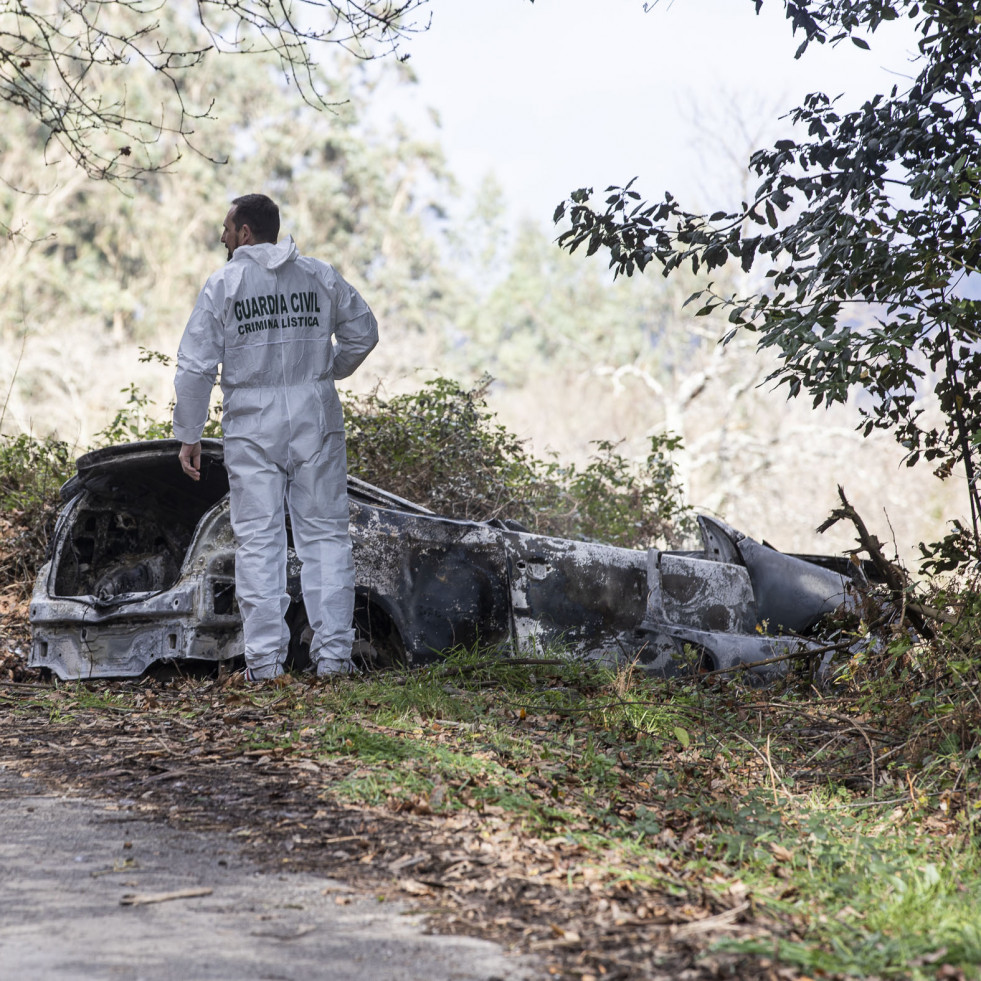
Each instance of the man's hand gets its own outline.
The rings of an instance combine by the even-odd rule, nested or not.
[[[192,444],[182,443],[181,449],[179,455],[181,466],[185,474],[195,481],[200,480],[201,451],[202,445],[200,441]]]

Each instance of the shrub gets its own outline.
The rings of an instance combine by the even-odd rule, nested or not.
[[[73,451],[69,445],[51,437],[41,439],[25,433],[16,437],[0,436],[0,587],[11,587],[18,598],[26,598],[30,593],[37,570],[43,561],[57,516],[60,487],[73,471]]]
[[[644,547],[656,541],[674,545],[694,529],[692,515],[683,501],[670,454],[680,449],[681,439],[668,435],[652,437],[650,453],[642,466],[621,457],[613,443],[601,441],[592,460],[582,469],[539,459],[530,454],[522,441],[495,420],[484,399],[491,380],[487,377],[468,391],[451,379],[437,378],[415,393],[384,399],[376,391],[346,404],[349,470],[354,475],[450,517],[474,520],[508,518],[540,534],[597,540],[628,547]]]
[[[602,541],[626,547],[644,547],[655,542],[674,546],[695,527],[689,509],[684,505],[670,454],[681,446],[677,436],[655,436],[644,466],[625,459],[611,442],[599,442],[594,458],[582,468],[540,460],[529,453],[522,441],[497,422],[484,401],[489,377],[468,391],[452,380],[439,377],[418,392],[385,400],[376,393],[349,401],[346,407],[350,473],[450,517],[473,520],[510,519],[539,534]],[[59,505],[59,487],[74,471],[74,449],[60,440],[26,435],[0,438],[0,586],[12,586],[20,598],[27,598],[50,541]],[[153,420],[150,400],[134,385],[125,390],[126,403],[96,439],[99,446],[168,436],[169,424]],[[213,411],[206,434],[221,435]]]

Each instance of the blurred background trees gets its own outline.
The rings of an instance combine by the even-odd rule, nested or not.
[[[812,529],[837,501],[835,486],[851,473],[850,498],[865,513],[888,511],[903,547],[935,532],[949,510],[941,490],[917,477],[897,479],[898,455],[884,438],[856,439],[852,408],[815,413],[759,386],[773,368],[748,339],[717,345],[727,325],[722,317],[695,318],[683,300],[707,281],[691,274],[614,281],[598,256],[587,264],[556,249],[547,228],[527,223],[512,233],[502,220],[505,204],[491,179],[472,200],[462,200],[440,149],[438,126],[413,130],[386,115],[384,91],[414,84],[410,61],[352,58],[341,45],[327,45],[308,76],[327,109],[302,99],[276,53],[204,58],[179,77],[179,93],[186,106],[214,106],[194,122],[190,140],[172,128],[160,131],[153,149],[171,163],[130,181],[96,182],[36,117],[11,101],[0,102],[0,207],[8,233],[0,242],[0,432],[56,434],[80,452],[112,424],[122,404],[135,418],[168,418],[173,368],[140,354],[141,348],[173,354],[191,307],[207,275],[224,260],[219,224],[233,195],[263,189],[281,201],[285,227],[304,252],[326,258],[362,290],[379,316],[384,340],[348,387],[357,399],[374,392],[383,404],[441,377],[454,378],[468,390],[488,373],[494,380],[483,391],[489,410],[540,458],[583,469],[611,444],[623,458],[645,467],[653,440],[673,433],[682,440],[674,473],[689,502],[785,549],[826,551],[848,545],[846,529],[819,540]],[[193,38],[194,4],[175,2],[158,7],[155,16],[168,36]],[[128,104],[148,110],[159,97],[153,73],[138,69],[127,80]],[[715,275],[717,289],[735,288],[737,278]],[[110,27],[116,4],[106,4],[100,15]],[[711,156],[744,158],[738,146]],[[730,178],[739,187],[746,174],[734,166]]]
[[[186,150],[210,155],[197,139],[199,122],[220,115],[225,93],[193,86],[198,75],[223,55],[261,56],[269,79],[278,77],[305,103],[318,109],[333,105],[333,95],[319,74],[320,50],[330,44],[364,60],[396,53],[404,38],[427,27],[426,0],[369,0],[365,3],[329,0],[200,0],[192,5],[140,0],[1,0],[0,5],[0,97],[12,112],[40,125],[44,139],[32,149],[64,153],[91,178],[126,181],[171,165]]]

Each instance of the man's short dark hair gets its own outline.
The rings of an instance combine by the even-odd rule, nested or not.
[[[267,195],[257,194],[248,194],[236,198],[231,202],[235,209],[232,216],[232,221],[237,230],[246,225],[250,226],[254,239],[258,242],[277,243],[280,227],[280,218],[278,206]]]

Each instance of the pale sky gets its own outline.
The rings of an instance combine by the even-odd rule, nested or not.
[[[666,188],[680,196],[705,194],[705,186],[718,187],[722,173],[738,179],[734,165],[722,165],[719,149],[693,146],[699,131],[717,132],[739,115],[750,130],[795,106],[808,91],[844,92],[849,108],[909,77],[914,35],[907,21],[884,26],[872,39],[872,51],[862,51],[847,40],[836,47],[813,45],[799,62],[792,57],[797,46],[779,0],[766,0],[758,18],[752,0],[662,0],[646,14],[641,0],[447,0],[433,0],[431,30],[412,39],[405,48],[420,80],[410,106],[400,102],[391,111],[423,122],[425,105],[437,110],[442,124],[439,134],[452,170],[470,187],[491,171],[502,185],[514,212],[549,222],[554,206],[575,187],[590,185],[600,188],[640,175],[638,186],[646,197],[659,197]],[[743,138],[729,135],[730,145]]]

